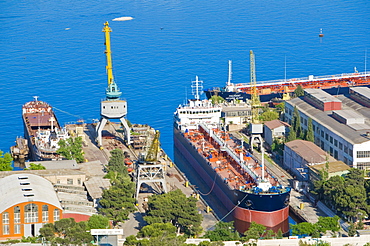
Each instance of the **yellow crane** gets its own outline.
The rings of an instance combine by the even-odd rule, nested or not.
[[[156,132],[153,140],[151,144],[151,145],[148,150],[145,158],[145,162],[151,162],[153,163],[157,161],[158,159],[158,154],[160,146],[160,144],[159,140],[160,134],[159,130],[156,130]]]
[[[255,123],[259,123],[259,108],[261,105],[260,99],[257,91],[256,82],[255,60],[254,54],[252,50],[250,50],[250,75],[251,92],[251,97],[252,117],[252,123],[257,124]]]
[[[113,71],[111,51],[110,32],[112,32],[112,30],[109,26],[109,22],[105,22],[104,25],[103,30],[102,30],[105,34],[105,43],[106,49],[105,51],[107,62],[106,68],[108,80],[108,87],[106,91],[106,96],[108,100],[117,100],[121,96],[122,92],[120,92],[114,80]]]

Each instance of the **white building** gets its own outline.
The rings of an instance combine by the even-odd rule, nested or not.
[[[276,119],[277,120],[275,120],[264,122],[264,136],[265,142],[269,144],[270,146],[272,145],[275,138],[283,138],[285,137],[289,127],[291,126],[285,122],[281,121]]]
[[[341,101],[341,110],[332,110],[322,111],[306,101],[302,98],[295,98],[285,103],[285,112],[286,121],[291,124],[293,117],[294,107],[297,107],[301,120],[301,127],[307,131],[308,121],[311,117],[314,133],[314,143],[336,159],[342,161],[352,167],[363,169],[370,169],[370,108],[362,105],[350,98],[340,94],[337,99]]]

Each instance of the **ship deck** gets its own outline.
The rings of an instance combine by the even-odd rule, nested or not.
[[[252,188],[257,185],[257,181],[252,178],[248,173],[244,171],[242,167],[229,156],[223,148],[216,143],[205,133],[199,130],[191,130],[183,135],[185,136],[198,151],[198,153],[206,159],[213,170],[215,170],[215,180],[216,178],[216,174],[221,177],[230,188],[247,192],[252,192]],[[262,177],[262,167],[249,153],[242,149],[240,143],[232,139],[228,133],[222,132],[214,129],[214,133],[222,138],[228,147],[234,151],[236,155],[240,156],[242,151],[244,163],[259,179]],[[272,186],[279,186],[278,180],[271,176],[265,166],[264,178],[269,181]]]

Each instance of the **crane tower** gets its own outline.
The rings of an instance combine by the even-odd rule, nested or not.
[[[125,137],[127,144],[130,144],[130,129],[124,117],[127,115],[127,104],[126,100],[120,99],[122,92],[120,92],[117,85],[114,80],[112,64],[111,50],[110,35],[111,29],[108,22],[105,22],[103,30],[102,30],[105,34],[105,44],[106,48],[105,52],[106,56],[107,64],[106,68],[108,81],[108,86],[106,90],[106,96],[105,100],[101,102],[101,118],[96,128],[97,136],[97,141],[100,146],[102,145],[102,131],[109,118],[110,119],[119,119],[124,127]]]
[[[255,59],[254,54],[252,50],[250,50],[250,72],[251,96],[252,120],[252,121],[250,125],[250,131],[251,135],[250,140],[250,148],[252,153],[253,151],[253,144],[257,138],[262,149],[262,139],[261,135],[263,132],[263,126],[260,122],[259,117],[259,109],[261,105],[261,104],[257,90],[256,83],[257,85],[256,78],[255,63]]]

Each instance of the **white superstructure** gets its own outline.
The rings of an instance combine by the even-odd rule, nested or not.
[[[197,129],[198,125],[202,123],[211,128],[216,128],[220,126],[221,112],[221,106],[217,105],[213,105],[209,100],[200,100],[200,94],[203,92],[202,87],[202,81],[198,81],[198,76],[196,76],[196,80],[192,82],[193,94],[195,97],[195,99],[188,100],[187,104],[179,105],[174,114],[174,123],[176,128],[184,132],[191,129]]]

